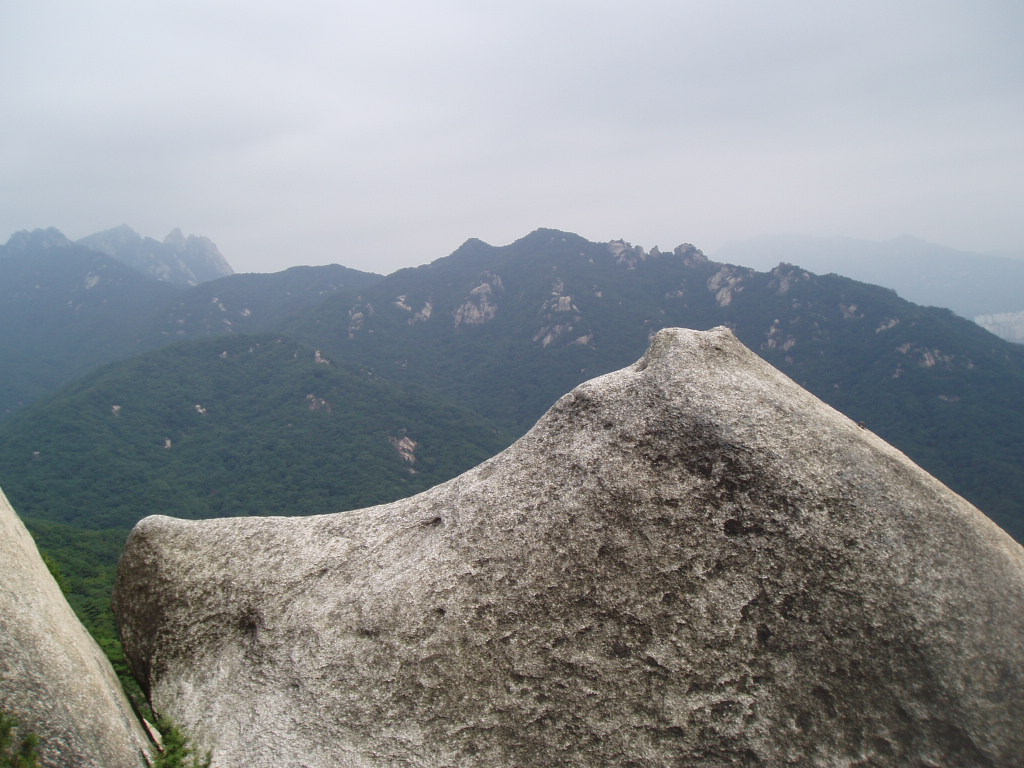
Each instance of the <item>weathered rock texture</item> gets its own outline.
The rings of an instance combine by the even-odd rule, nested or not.
[[[33,732],[41,738],[40,754],[42,765],[52,768],[140,768],[146,766],[150,745],[137,720],[106,657],[75,616],[39,554],[33,540],[4,495],[0,491],[0,709],[16,716],[26,732]]]
[[[882,441],[823,404],[750,352],[724,328],[708,332],[663,330],[637,365],[583,384],[558,402],[531,432],[503,453],[442,486],[400,502],[333,516],[186,521],[150,516],[136,527],[123,557],[116,601],[128,653],[156,708],[182,722],[214,755],[215,766],[855,766],[1024,765],[1024,551],[979,512]]]

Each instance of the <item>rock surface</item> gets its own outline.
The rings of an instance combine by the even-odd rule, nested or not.
[[[460,477],[410,499],[354,512],[305,518],[250,518],[187,522],[157,515],[141,521],[128,541],[115,598],[127,652],[155,707],[184,725],[222,767],[375,766],[1018,766],[1024,760],[1024,550],[975,509],[878,438],[829,408],[742,346],[727,329],[699,332],[662,330],[638,364],[583,384],[562,399],[516,445]]]
[[[42,765],[51,768],[143,768],[148,765],[149,742],[137,720],[106,657],[75,616],[42,559],[33,540],[4,495],[0,491],[0,709],[16,716],[25,732],[33,732],[41,738],[40,755]]]
[[[79,239],[76,243],[103,253],[140,272],[156,279],[173,283],[192,286],[233,274],[233,270],[210,239],[194,235],[185,236],[179,228],[172,230],[162,242],[148,237],[142,237],[126,224]]]

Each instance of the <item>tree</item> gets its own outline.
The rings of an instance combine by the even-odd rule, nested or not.
[[[19,722],[14,716],[0,710],[0,768],[39,768],[39,762],[38,747],[41,740],[33,733],[19,735],[18,730]]]

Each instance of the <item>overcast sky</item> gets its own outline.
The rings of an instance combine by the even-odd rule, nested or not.
[[[471,236],[501,246],[539,227],[565,228],[597,242],[620,238],[651,248],[691,242],[712,255],[724,242],[780,232],[886,239],[906,233],[960,249],[1024,250],[1024,3],[1018,0],[861,0],[857,3],[744,0],[561,1],[490,3],[485,0],[367,1],[90,0],[6,0],[0,9],[0,243],[15,230],[54,226],[73,239],[124,223],[161,240],[173,227],[212,238],[236,271],[276,271],[293,265],[335,263],[383,273],[444,257]]]

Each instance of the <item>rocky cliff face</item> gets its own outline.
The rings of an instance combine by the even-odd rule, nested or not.
[[[337,515],[186,522],[157,515],[140,522],[127,544],[115,597],[127,652],[155,707],[185,725],[214,755],[215,766],[422,766],[1021,765],[1024,755],[1024,551],[980,513],[879,439],[820,402],[749,351],[725,329],[659,332],[642,361],[584,384],[560,400],[527,435],[500,455],[444,485],[400,502]]]
[[[141,236],[125,224],[115,228],[88,236],[77,241],[81,245],[101,252],[144,274],[162,281],[192,286],[233,274],[233,270],[210,239],[194,235],[185,236],[179,228],[172,230],[162,242],[151,238]]]
[[[41,737],[40,760],[48,768],[145,768],[150,745],[132,711],[105,656],[75,616],[41,558],[30,535],[0,491],[0,708],[18,717],[24,729]]]

